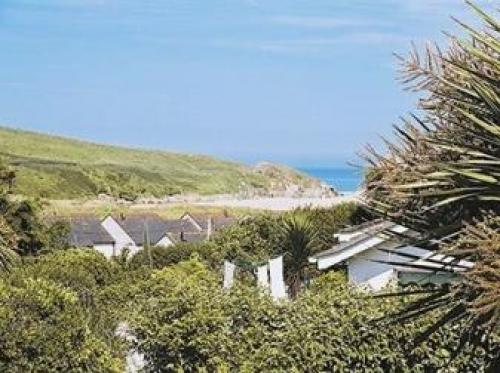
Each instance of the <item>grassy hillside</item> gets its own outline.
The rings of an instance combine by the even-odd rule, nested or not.
[[[272,172],[266,167],[253,168],[232,162],[224,161],[205,156],[179,154],[160,151],[150,151],[98,144],[36,133],[0,127],[0,157],[4,162],[14,166],[17,171],[16,192],[29,196],[37,196],[55,199],[69,199],[96,196],[101,193],[124,198],[133,199],[138,196],[147,195],[159,197],[181,193],[211,194],[236,192],[247,188],[278,189],[288,184],[313,185],[316,181],[287,168],[272,166]]]

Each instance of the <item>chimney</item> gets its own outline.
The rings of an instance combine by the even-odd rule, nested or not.
[[[207,240],[209,240],[211,238],[213,230],[213,221],[212,217],[208,217],[207,222]]]

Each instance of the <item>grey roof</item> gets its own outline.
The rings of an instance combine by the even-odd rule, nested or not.
[[[195,242],[199,242],[203,241],[207,239],[207,234],[204,232],[181,232],[177,233],[169,233],[168,236],[172,239],[174,243],[183,242],[189,242],[187,243]]]
[[[372,238],[376,235],[380,234],[396,226],[396,224],[391,222],[383,221],[378,221],[372,225],[360,227],[363,231],[361,234],[348,241],[340,243],[334,246],[330,249],[323,251],[314,255],[313,258],[319,258],[331,255],[344,250],[348,248],[359,244]],[[355,230],[351,230],[348,232],[355,232]]]
[[[234,217],[218,216],[213,217],[213,216],[208,215],[194,214],[186,213],[182,216],[190,215],[203,230],[208,230],[208,220],[211,219],[212,221],[212,228],[215,230],[219,230],[232,224],[236,223],[238,219]]]
[[[114,240],[102,226],[100,221],[97,217],[91,216],[74,216],[61,219],[70,223],[70,232],[68,238],[69,245],[77,247],[88,247],[100,244],[114,244]]]
[[[113,216],[116,221],[132,239],[137,246],[144,246],[146,231],[148,235],[150,244],[154,245],[160,241],[164,237],[167,232],[167,222],[155,214],[133,214],[135,215]]]
[[[199,242],[203,241],[207,239],[207,237],[206,233],[199,233],[201,232],[195,233],[189,232],[187,233],[183,233],[181,237],[181,241],[186,242]]]
[[[165,220],[166,227],[166,231],[169,233],[173,233],[190,232],[198,232],[197,228],[191,221],[183,219],[176,219],[174,220]]]

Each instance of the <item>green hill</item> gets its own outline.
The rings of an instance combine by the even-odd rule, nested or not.
[[[232,162],[220,160],[205,156],[181,154],[161,151],[151,151],[99,144],[8,128],[0,127],[0,158],[15,169],[17,174],[15,186],[16,192],[28,196],[56,199],[71,199],[96,196],[102,194],[129,199],[134,199],[139,196],[149,196],[160,197],[182,193],[215,194],[257,189],[262,190],[281,189],[292,184],[307,186],[317,185],[317,181],[285,167],[273,165],[268,165],[255,168]]]

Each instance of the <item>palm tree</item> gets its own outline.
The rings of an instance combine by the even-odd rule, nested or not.
[[[479,31],[458,21],[468,35],[467,41],[451,36],[451,44],[444,53],[437,47],[427,47],[423,55],[414,50],[407,59],[402,59],[402,81],[412,90],[424,93],[419,106],[426,114],[421,118],[413,116],[394,129],[398,139],[395,143],[387,141],[388,155],[381,155],[369,147],[365,156],[370,165],[370,177],[365,184],[365,204],[370,211],[383,217],[407,226],[421,233],[421,245],[453,255],[458,259],[466,258],[476,263],[474,269],[465,273],[465,281],[452,287],[450,291],[435,292],[407,309],[415,314],[440,307],[445,313],[434,329],[451,320],[468,319],[478,332],[492,330],[498,327],[500,307],[499,295],[500,289],[500,242],[499,238],[500,182],[500,22],[469,2],[468,3],[484,23],[484,31]]]
[[[287,215],[283,218],[282,235],[283,239],[281,248],[281,252],[284,253],[285,265],[285,276],[291,298],[295,298],[299,294],[301,286],[306,278],[310,265],[308,260],[311,256],[324,248],[324,245],[320,235],[320,231],[307,216],[308,215],[299,212],[295,212]]]

